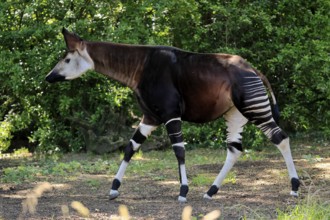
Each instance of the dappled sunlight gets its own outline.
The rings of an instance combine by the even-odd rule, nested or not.
[[[1,197],[3,198],[18,199],[24,199],[26,196],[26,192],[24,193],[20,192],[17,194],[0,194],[0,199]],[[24,191],[26,191],[25,189]]]
[[[268,181],[261,179],[257,179],[259,180],[255,180],[250,182],[252,186],[253,184],[256,188],[260,188],[257,186],[261,186],[264,187],[266,185],[272,185],[274,184],[270,181]]]
[[[72,185],[71,184],[59,183],[52,183],[51,185],[54,189],[59,190],[68,190],[72,188]]]
[[[159,184],[162,185],[179,185],[179,182],[177,181],[171,180],[173,181],[159,181]]]
[[[41,183],[39,183],[36,187],[35,185],[35,189],[40,191],[43,192],[42,189],[38,189],[37,187],[41,185],[42,186],[44,186],[44,188],[47,188],[47,190],[53,189],[61,191],[60,190],[66,191],[64,190],[70,190],[72,187],[72,185],[68,184],[59,183],[49,184],[48,182],[46,187]],[[19,190],[15,191],[15,194],[6,194],[4,193],[0,194],[0,197],[6,198],[19,199],[25,199],[28,194],[31,193],[31,189],[21,189],[23,190]],[[5,188],[4,186],[3,188]]]
[[[265,171],[265,173],[266,177],[268,175],[266,174],[273,176],[277,176],[278,178],[283,177],[287,177],[288,175],[288,173],[286,169],[285,170],[285,165],[283,162],[283,167],[282,169],[276,168],[271,168],[263,170]]]
[[[326,174],[327,178],[330,178],[330,159],[325,159],[327,160],[322,160],[322,163],[315,163],[313,166],[313,167],[321,169],[325,171],[325,176]]]
[[[252,177],[244,179],[239,177],[237,182],[244,187],[246,187],[246,189],[251,189],[258,190],[263,189],[266,187],[272,186],[275,184],[280,184],[277,177],[270,177],[252,178]]]

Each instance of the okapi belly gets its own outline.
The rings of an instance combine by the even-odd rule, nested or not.
[[[209,97],[205,96],[202,98],[193,100],[189,100],[189,102],[185,102],[185,110],[182,116],[182,120],[192,122],[199,123],[203,123],[212,121],[220,117],[230,109],[233,105],[233,103],[229,94],[225,94],[225,96],[217,97]]]

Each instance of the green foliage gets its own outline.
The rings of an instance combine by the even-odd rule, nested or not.
[[[210,175],[211,174],[197,174],[196,176],[192,177],[191,182],[192,185],[195,186],[201,186],[212,185],[213,182],[215,177],[214,174]],[[225,179],[223,183],[223,185],[228,184],[236,184],[236,173],[234,172],[229,172]]]
[[[13,154],[14,158],[15,156],[18,157],[22,157],[30,155],[29,150],[27,148],[23,147],[24,148],[16,149],[14,150]]]
[[[95,179],[90,179],[86,181],[90,188],[91,186],[92,189],[96,189],[100,187],[101,186],[101,182],[99,180]]]
[[[330,206],[329,201],[323,201],[318,199],[314,197],[310,198],[308,197],[307,199],[303,200],[297,205],[295,207],[285,211],[278,210],[278,220],[302,220],[309,219],[326,220],[330,218]]]
[[[92,174],[96,174],[107,173],[112,166],[111,165],[107,160],[98,159],[98,160],[92,163],[83,163],[83,169],[85,173]]]
[[[14,183],[19,184],[25,181],[32,180],[34,180],[36,177],[39,171],[39,169],[33,166],[25,166],[21,165],[17,167],[10,167],[3,169],[3,175],[1,181],[5,183]]]
[[[197,176],[192,177],[191,181],[191,185],[196,186],[201,186],[212,185],[212,184],[214,180],[214,175],[200,174],[195,175]]]
[[[224,121],[223,120],[219,120],[214,122],[205,124],[200,124],[184,123],[183,127],[183,131],[184,137],[188,145],[187,146],[188,148],[192,148],[195,146],[209,148],[218,148],[222,146],[223,148],[225,145],[225,136],[226,132],[225,130]]]
[[[330,22],[329,18],[330,4],[328,0],[307,1],[297,0],[267,1],[246,1],[188,0],[166,1],[144,0],[134,1],[66,0],[57,2],[46,0],[19,1],[12,0],[0,2],[0,121],[1,125],[0,150],[4,151],[9,146],[11,139],[18,139],[23,137],[29,141],[29,146],[42,152],[67,151],[77,151],[91,148],[92,143],[103,144],[99,140],[108,135],[109,139],[106,143],[115,143],[120,139],[127,140],[132,132],[131,125],[136,124],[141,116],[131,91],[95,73],[88,73],[83,78],[67,83],[48,85],[43,79],[63,54],[65,45],[60,32],[62,27],[67,27],[87,39],[139,44],[154,44],[170,45],[197,52],[211,52],[232,53],[241,55],[267,76],[272,84],[282,111],[282,127],[289,132],[306,131],[319,131],[328,137],[330,133],[330,99],[330,81],[329,77],[330,61]],[[184,125],[185,141],[193,146],[198,145],[208,147],[224,146],[225,129],[222,120],[206,125]],[[244,145],[248,147],[261,146],[266,139],[253,128],[247,127]],[[110,144],[109,148],[116,148]]]
[[[50,173],[51,174],[61,176],[66,176],[71,174],[75,174],[79,171],[81,170],[81,165],[79,162],[75,161],[70,161],[72,162],[66,163],[60,162],[55,164],[51,167],[52,168],[46,171]]]
[[[26,181],[36,181],[45,178],[59,178],[63,181],[63,178],[70,178],[79,176],[81,174],[105,174],[109,172],[109,171],[114,172],[117,167],[112,165],[108,160],[100,159],[95,161],[91,159],[87,160],[74,160],[67,162],[62,159],[58,157],[48,157],[39,160],[32,165],[26,164],[22,164],[16,167],[10,167],[3,169],[3,174],[0,182],[9,183],[14,183],[19,184]],[[15,156],[17,153],[12,154]],[[24,152],[26,150],[21,150]]]
[[[243,147],[249,149],[253,148],[255,150],[260,150],[264,149],[265,145],[268,144],[269,144],[267,137],[262,133],[262,131],[255,126],[250,124],[248,124],[244,127],[244,131],[242,137],[243,143]]]
[[[247,149],[243,151],[245,152],[244,153],[240,159],[240,160],[247,161],[258,161],[266,158],[265,155],[260,153],[259,150],[257,153],[255,150]]]
[[[315,163],[321,161],[322,159],[319,155],[315,155],[309,154],[308,155],[304,155],[302,156],[303,158],[304,159],[308,161],[308,162],[312,164],[313,163]]]
[[[7,149],[10,145],[10,141],[12,137],[11,133],[12,125],[8,122],[4,121],[0,121],[0,154],[2,151],[6,151]]]

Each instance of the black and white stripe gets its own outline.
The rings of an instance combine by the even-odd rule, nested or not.
[[[187,201],[186,197],[189,190],[187,177],[185,163],[185,150],[183,137],[181,127],[181,118],[175,118],[168,120],[165,124],[169,138],[170,138],[173,149],[177,158],[179,167],[180,183],[181,183],[180,190],[179,199],[178,197],[179,202],[185,202]]]
[[[265,88],[260,78],[256,76],[250,76],[244,77],[244,82],[242,88],[244,92],[244,99],[242,105],[243,106],[240,110],[244,116],[262,130],[265,135],[275,144],[279,144],[282,139],[286,137],[286,135],[280,133],[283,131],[278,127],[273,117],[273,116],[268,96]]]
[[[119,194],[118,190],[121,184],[124,175],[130,160],[134,154],[151,133],[151,132],[157,128],[156,126],[148,125],[145,124],[141,122],[135,132],[129,143],[124,150],[124,157],[113,182],[112,185],[109,195],[110,195],[110,199],[114,199],[118,197],[120,195]]]

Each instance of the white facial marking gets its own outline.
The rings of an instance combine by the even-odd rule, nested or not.
[[[71,80],[79,77],[87,71],[89,70],[93,70],[94,68],[94,63],[90,56],[89,55],[86,48],[82,50],[77,50],[73,52],[69,52],[64,59],[61,60],[50,73],[55,72],[60,75],[64,77],[65,77],[66,80]]]

